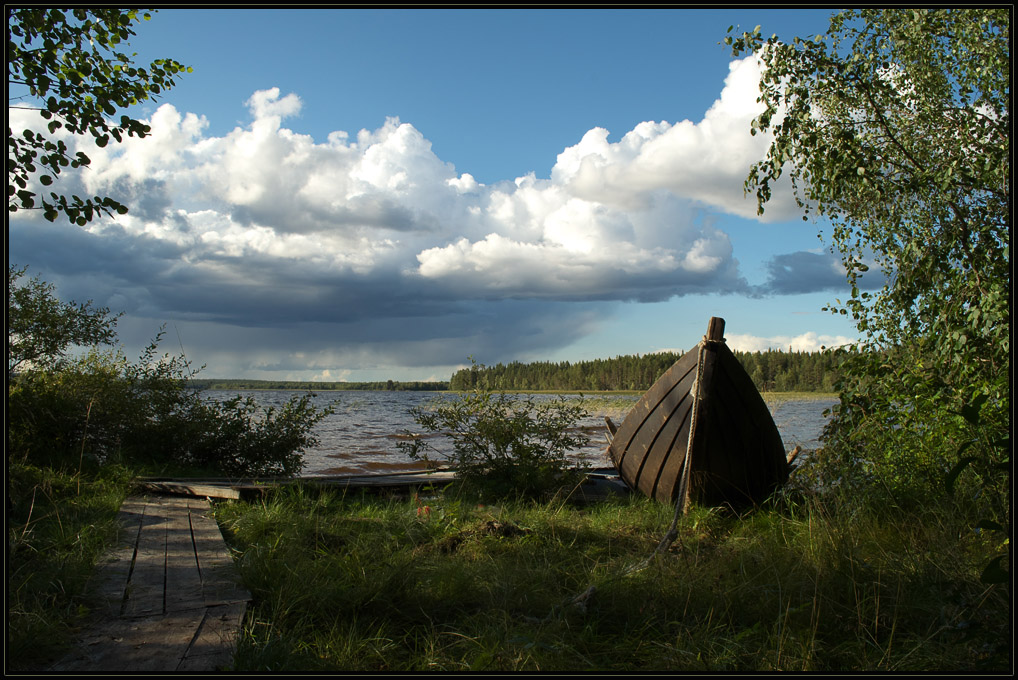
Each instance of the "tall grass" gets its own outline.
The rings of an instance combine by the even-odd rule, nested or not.
[[[8,496],[7,531],[7,577],[8,633],[6,653],[6,670],[38,670],[42,664],[58,655],[78,625],[84,621],[93,605],[91,581],[95,564],[116,538],[115,516],[128,490],[129,472],[117,466],[107,466],[97,473],[54,470],[9,461],[7,470]]]
[[[875,512],[862,506],[791,496],[740,518],[715,509],[696,508],[679,523],[679,537],[666,552],[647,560],[671,520],[671,509],[643,497],[621,498],[583,507],[559,498],[544,503],[508,501],[489,507],[450,492],[427,498],[389,499],[315,492],[297,487],[260,504],[223,503],[216,512],[236,552],[244,583],[255,596],[237,658],[237,670],[498,670],[859,671],[984,670],[1010,667],[1010,637],[1000,632],[1010,619],[1008,598],[1001,587],[986,587],[979,580],[981,538],[942,509],[920,516]]]

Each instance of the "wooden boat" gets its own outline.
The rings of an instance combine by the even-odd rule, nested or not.
[[[789,467],[781,438],[769,410],[747,373],[723,341],[724,319],[712,317],[704,340],[674,363],[641,398],[617,429],[609,420],[609,455],[628,486],[660,501],[673,504],[681,500],[684,510],[691,500],[701,504],[743,507],[760,503],[787,480]]]

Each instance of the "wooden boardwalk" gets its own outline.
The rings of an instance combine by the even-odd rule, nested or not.
[[[126,499],[118,515],[123,527],[119,545],[99,570],[99,594],[102,601],[94,624],[71,653],[50,669],[59,672],[73,671],[192,672],[213,671],[231,667],[239,630],[251,595],[240,586],[232,560],[206,498],[151,495]]]
[[[136,480],[136,485],[147,492],[181,494],[212,498],[249,500],[261,498],[282,486],[297,484],[304,484],[318,488],[339,490],[356,489],[379,491],[407,491],[424,486],[453,482],[456,475],[451,471],[415,472],[358,475],[236,479],[230,478],[165,478],[147,477]]]
[[[149,493],[182,494],[213,498],[250,500],[264,497],[276,489],[289,484],[303,484],[313,488],[341,491],[350,490],[360,490],[383,493],[408,493],[430,486],[439,487],[454,481],[457,477],[451,469],[430,472],[402,472],[398,473],[288,478],[233,479],[223,478],[143,478],[135,481],[138,487]],[[630,492],[628,488],[614,469],[601,468],[588,471],[584,483],[575,490],[574,499],[596,502],[614,494]]]

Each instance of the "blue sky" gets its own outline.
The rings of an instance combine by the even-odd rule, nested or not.
[[[114,195],[132,208],[129,215],[80,228],[19,213],[9,224],[9,260],[56,284],[60,296],[124,311],[119,336],[135,356],[163,323],[167,325],[166,351],[184,350],[206,377],[340,380],[445,379],[471,356],[479,362],[578,360],[692,347],[704,332],[710,315],[726,318],[728,343],[735,349],[817,348],[857,337],[848,320],[821,309],[846,293],[837,263],[818,236],[826,225],[801,221],[787,186],[779,188],[762,219],[741,189],[750,164],[764,153],[766,140],[749,135],[759,71],[752,59],[735,59],[721,43],[729,25],[789,38],[825,31],[830,12],[808,10],[226,10],[164,9],[139,26],[131,46],[140,62],[169,56],[195,69],[162,97],[130,112],[151,122],[153,136],[102,150],[83,145],[94,164],[83,176],[62,178],[63,189]],[[11,112],[15,124],[32,125],[27,112]]]

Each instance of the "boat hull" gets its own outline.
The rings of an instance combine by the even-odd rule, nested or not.
[[[682,496],[684,502],[742,507],[761,503],[787,480],[788,468],[782,440],[768,408],[746,372],[722,340],[723,320],[712,318],[712,328],[704,342],[681,357],[640,399],[616,431],[609,447],[609,454],[624,481],[632,488],[663,502],[674,503]]]

